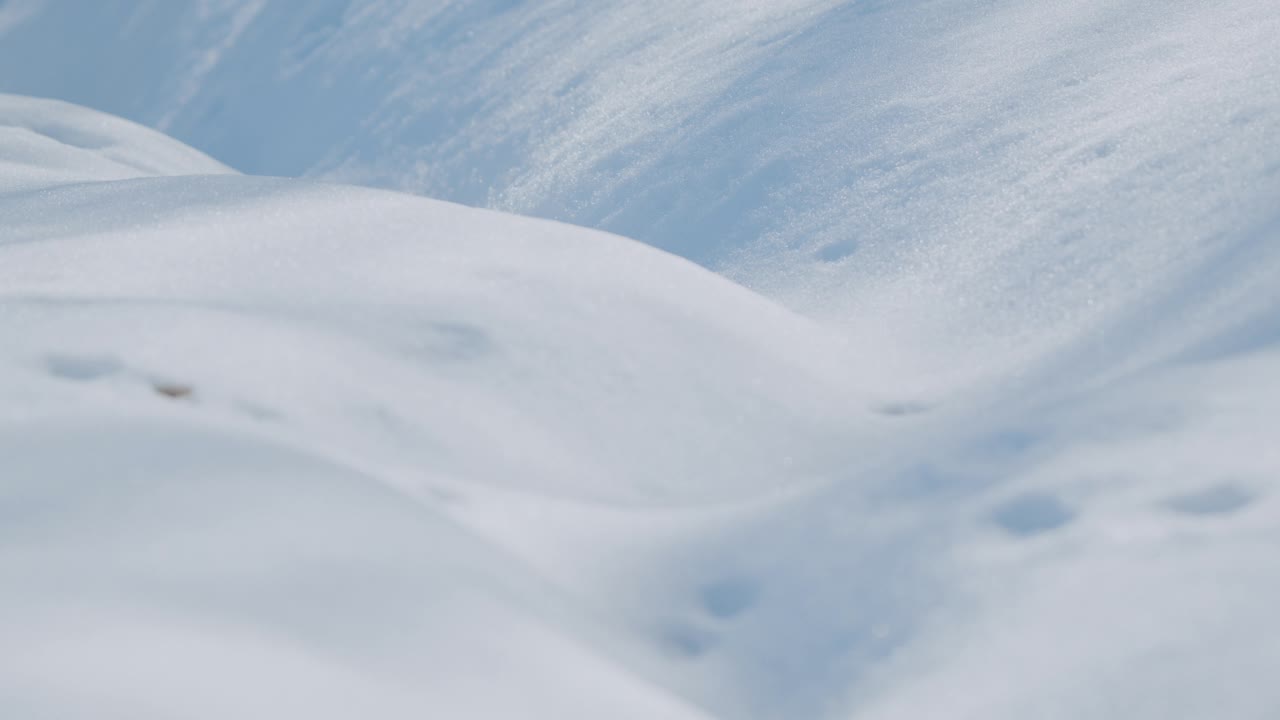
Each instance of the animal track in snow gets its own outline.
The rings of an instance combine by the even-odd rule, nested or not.
[[[1251,505],[1256,499],[1255,493],[1232,484],[1223,483],[1204,488],[1200,490],[1168,498],[1164,503],[1166,507],[1179,514],[1201,516],[1226,515],[1235,513]]]
[[[1076,511],[1056,496],[1046,492],[1028,492],[1007,500],[995,508],[990,515],[990,521],[1006,532],[1017,537],[1031,537],[1058,529],[1072,522],[1076,516]]]
[[[106,354],[49,354],[44,359],[45,367],[52,376],[65,380],[86,382],[117,374],[124,370],[124,366],[116,357]]]
[[[728,619],[741,615],[756,604],[760,592],[758,584],[751,579],[738,577],[730,577],[715,582],[705,587],[701,594],[701,601],[704,611],[717,618]]]

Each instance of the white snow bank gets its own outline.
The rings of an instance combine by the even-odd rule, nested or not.
[[[701,715],[624,671],[585,642],[587,622],[566,610],[557,593],[493,548],[457,527],[442,510],[390,490],[375,479],[308,448],[292,448],[274,433],[236,423],[198,399],[192,406],[167,406],[143,383],[109,375],[104,359],[95,365],[81,358],[71,387],[49,387],[55,380],[5,371],[5,420],[0,423],[0,457],[4,458],[0,576],[5,591],[0,603],[0,703],[6,715],[28,717],[168,718],[377,717],[562,717],[695,718]],[[57,411],[25,411],[22,391],[58,404]],[[6,299],[5,314],[22,310]]]
[[[1280,704],[1266,679],[1280,654],[1269,602],[1280,590],[1273,564],[1279,460],[1267,435],[1280,406],[1275,393],[1278,247],[1226,242],[1189,284],[1168,286],[1148,300],[1183,317],[1177,333],[1115,315],[1128,364],[1098,351],[1032,367],[1010,383],[929,405],[869,387],[866,353],[694,265],[616,236],[378,191],[235,175],[96,180],[109,160],[86,160],[87,175],[51,187],[37,156],[30,172],[10,164],[0,209],[0,439],[0,703],[25,716],[242,717],[448,714],[459,717],[993,718],[1052,717],[1199,718],[1211,707],[1262,720]],[[121,124],[104,149],[136,141],[151,158],[170,142]],[[23,118],[58,115],[65,105],[3,98]],[[4,158],[30,139],[12,132],[0,144]],[[111,122],[76,109],[77,121],[110,128]],[[44,143],[51,166],[69,151]]]
[[[181,143],[149,129],[121,119],[62,102],[0,94],[0,192],[34,189],[67,183],[112,180],[162,175],[223,174],[232,172],[223,165]]]
[[[350,438],[349,414],[362,414],[372,435],[395,442],[440,473],[501,483],[517,467],[519,488],[646,502],[722,497],[770,489],[827,466],[851,430],[853,396],[843,383],[842,346],[809,323],[690,263],[628,241],[544,221],[527,220],[386,192],[237,176],[210,176],[73,185],[0,198],[5,258],[0,277],[8,303],[32,306],[20,316],[34,331],[46,323],[32,316],[73,301],[77,326],[47,335],[47,343],[63,337],[64,352],[87,355],[160,353],[153,326],[128,319],[185,308],[192,322],[166,331],[174,346],[207,364],[214,375],[203,379],[179,357],[151,359],[155,372],[174,372],[232,404],[288,402],[299,423]]]
[[[373,182],[612,228],[705,262],[844,330],[847,344],[698,268],[610,236],[369,191],[255,178],[148,179],[50,188],[50,183],[103,179],[54,152],[4,166],[12,187],[44,188],[0,197],[0,393],[15,518],[32,518],[8,553],[1,587],[33,587],[6,612],[2,647],[50,647],[49,655],[6,653],[1,698],[22,712],[63,714],[58,697],[88,703],[130,675],[173,668],[173,683],[197,683],[230,666],[237,689],[262,688],[232,713],[280,710],[270,688],[305,688],[316,713],[378,697],[388,714],[445,708],[460,716],[673,717],[693,706],[721,718],[1266,718],[1277,716],[1276,529],[1280,276],[1280,64],[1275,3],[826,2],[463,3],[426,0],[151,2],[15,0],[0,5],[0,87],[83,100],[169,130],[243,169]],[[26,622],[75,592],[97,615],[80,638],[156,633],[136,659],[72,653],[65,615]],[[112,480],[140,477],[125,506],[162,508],[99,530],[82,517],[117,517],[108,500],[41,489],[100,465]],[[324,481],[313,516],[244,517],[255,503],[235,482],[267,467],[282,496]],[[251,641],[228,648],[210,638],[200,598],[235,588],[210,614]],[[370,537],[348,567],[319,524]],[[148,525],[150,519],[193,515],[195,503],[228,529]],[[218,479],[167,499],[150,488],[181,488],[177,461]],[[141,689],[125,684],[118,713],[134,717]],[[50,536],[68,548],[55,564],[38,563]],[[156,714],[195,712],[185,690]],[[261,549],[279,561],[257,574],[243,569]],[[154,391],[167,383],[195,394],[175,403]],[[468,597],[454,606],[432,594],[444,585]],[[129,553],[171,552],[142,568]]]
[[[1214,3],[979,1],[836,2],[832,0],[647,0],[643,2],[364,0],[165,2],[23,0],[0,11],[0,90],[55,96],[118,113],[169,132],[246,172],[317,177],[385,186],[608,229],[687,256],[844,331],[885,358],[881,383],[942,394],[1084,343],[1096,343],[1115,313],[1193,272],[1201,259],[1266,223],[1280,193],[1280,16],[1271,0],[1230,0]]]
[[[843,346],[808,322],[688,262],[619,237],[385,192],[230,174],[103,181],[143,162],[114,156],[137,144],[141,159],[172,155],[171,171],[222,170],[157,135],[63,104],[0,97],[0,126],[93,127],[101,149],[75,148],[0,131],[0,158],[30,151],[30,164],[6,164],[0,207],[0,607],[0,708],[26,716],[173,717],[351,717],[701,717],[693,706],[649,679],[670,675],[661,642],[610,607],[603,545],[574,547],[568,540],[598,516],[525,528],[492,520],[544,502],[648,518],[664,507],[694,508],[792,492],[850,456],[849,437],[884,430],[844,377]],[[83,155],[86,174],[72,178],[70,165]]]

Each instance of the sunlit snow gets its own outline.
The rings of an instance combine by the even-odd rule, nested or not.
[[[0,177],[0,716],[19,718],[568,718],[1269,720],[1279,716],[1280,459],[1280,11],[1272,1],[1047,3],[1030,0],[479,1],[418,0],[0,0]]]

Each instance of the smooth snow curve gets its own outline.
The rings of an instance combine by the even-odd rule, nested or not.
[[[164,175],[230,174],[232,170],[197,151],[145,127],[66,103],[0,94],[0,192],[27,190],[79,182],[115,180]]]
[[[1260,245],[1205,266],[1174,356],[1073,380],[1079,357],[1033,371],[1015,384],[932,405],[861,386],[860,350],[689,263],[609,235],[377,191],[228,175],[48,183],[37,161],[3,166],[5,187],[34,188],[0,194],[0,371],[3,534],[0,693],[5,708],[26,715],[152,717],[345,717],[367,711],[386,717],[739,717],[1196,718],[1216,707],[1235,718],[1269,718],[1280,699],[1264,689],[1280,648],[1268,629],[1279,581],[1268,558],[1277,539],[1277,456],[1268,434],[1280,403],[1274,384],[1280,248]],[[101,152],[141,143],[143,158],[174,150],[170,140],[57,103],[3,98],[25,127],[34,113],[121,131]],[[29,132],[0,132],[0,158],[29,151]],[[45,143],[50,167],[80,152]]]
[[[1093,0],[1048,6],[1038,0],[907,2],[648,0],[641,2],[459,2],[455,0],[153,1],[21,0],[0,13],[0,90],[58,97],[120,114],[170,133],[243,171],[373,184],[601,228],[656,245],[714,268],[804,313],[841,327],[859,344],[886,354],[886,383],[911,366],[913,382],[944,392],[1096,338],[1116,310],[1179,278],[1188,268],[1181,259],[1206,255],[1266,225],[1280,195],[1280,26],[1272,0],[1160,3]]]
[[[1280,320],[1280,15],[1272,1],[1043,3],[1034,0],[513,2],[402,0],[10,0],[0,3],[0,88],[84,102],[167,131],[243,171],[312,177],[312,182],[227,175],[220,164],[137,126],[67,105],[0,96],[0,712],[27,716],[449,717],[1066,720],[1271,720],[1280,715],[1277,547],[1280,542]],[[706,265],[822,323],[818,326],[694,265],[610,234],[316,181],[369,183],[615,230]]]
[[[878,423],[841,376],[841,345],[815,326],[688,262],[619,237],[385,192],[227,174],[133,178],[144,162],[180,173],[225,169],[151,131],[65,104],[0,95],[0,334],[0,516],[4,521],[0,565],[0,707],[29,716],[173,717],[344,717],[371,712],[383,717],[701,717],[688,703],[650,683],[663,651],[644,631],[604,622],[589,561],[606,545],[536,550],[576,531],[565,521],[512,536],[513,522],[486,532],[494,512],[515,512],[526,503],[578,504],[644,519],[658,507],[714,506],[793,492],[848,454],[847,438]],[[96,148],[65,145],[92,132]]]

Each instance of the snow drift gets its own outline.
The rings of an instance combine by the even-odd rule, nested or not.
[[[1269,680],[1280,660],[1274,613],[1279,465],[1272,429],[1280,413],[1280,98],[1279,15],[1270,3],[936,2],[523,2],[11,0],[0,4],[0,88],[83,102],[158,127],[246,172],[311,176],[309,181],[250,178],[141,127],[66,105],[3,97],[0,113],[0,706],[31,716],[346,716],[858,718],[1274,718],[1280,701]],[[315,180],[369,183],[615,230],[699,262],[819,321],[819,326],[690,263],[613,235]]]
[[[0,91],[58,97],[119,114],[166,131],[242,171],[371,184],[602,228],[702,262],[885,353],[890,383],[908,366],[915,381],[942,392],[1060,351],[1106,327],[1116,309],[1173,283],[1224,240],[1265,227],[1280,195],[1280,157],[1270,139],[1280,133],[1280,18],[1269,0],[1163,4],[1096,0],[1049,8],[1034,0],[910,2],[647,0],[643,2],[457,2],[452,0],[180,1],[20,0],[0,8]]]
[[[4,97],[0,99],[0,229],[4,491],[4,691],[6,708],[43,715],[210,716],[294,713],[333,718],[368,712],[395,717],[444,712],[457,716],[696,716],[688,707],[620,670],[626,638],[597,647],[611,633],[590,623],[589,596],[573,574],[556,583],[527,568],[530,538],[493,538],[474,530],[505,494],[626,509],[742,500],[786,491],[847,453],[846,440],[869,417],[839,373],[843,346],[807,322],[689,263],[618,237],[377,191],[241,176],[148,130],[60,103]]]
[[[930,405],[868,385],[857,347],[689,263],[617,237],[385,192],[237,175],[144,129],[60,104],[8,97],[0,150],[0,289],[4,552],[1,559],[4,706],[27,714],[147,717],[417,715],[440,712],[462,717],[914,717],[955,711],[964,717],[1193,716],[1228,703],[1233,717],[1268,717],[1277,699],[1261,688],[1280,651],[1270,627],[1277,457],[1267,430],[1276,412],[1275,247],[1221,257],[1200,279],[1212,292],[1178,334],[1179,356],[1079,378],[1080,359]],[[48,174],[84,162],[84,178]],[[135,177],[146,164],[156,172],[202,175]],[[94,149],[66,142],[95,132]]]

